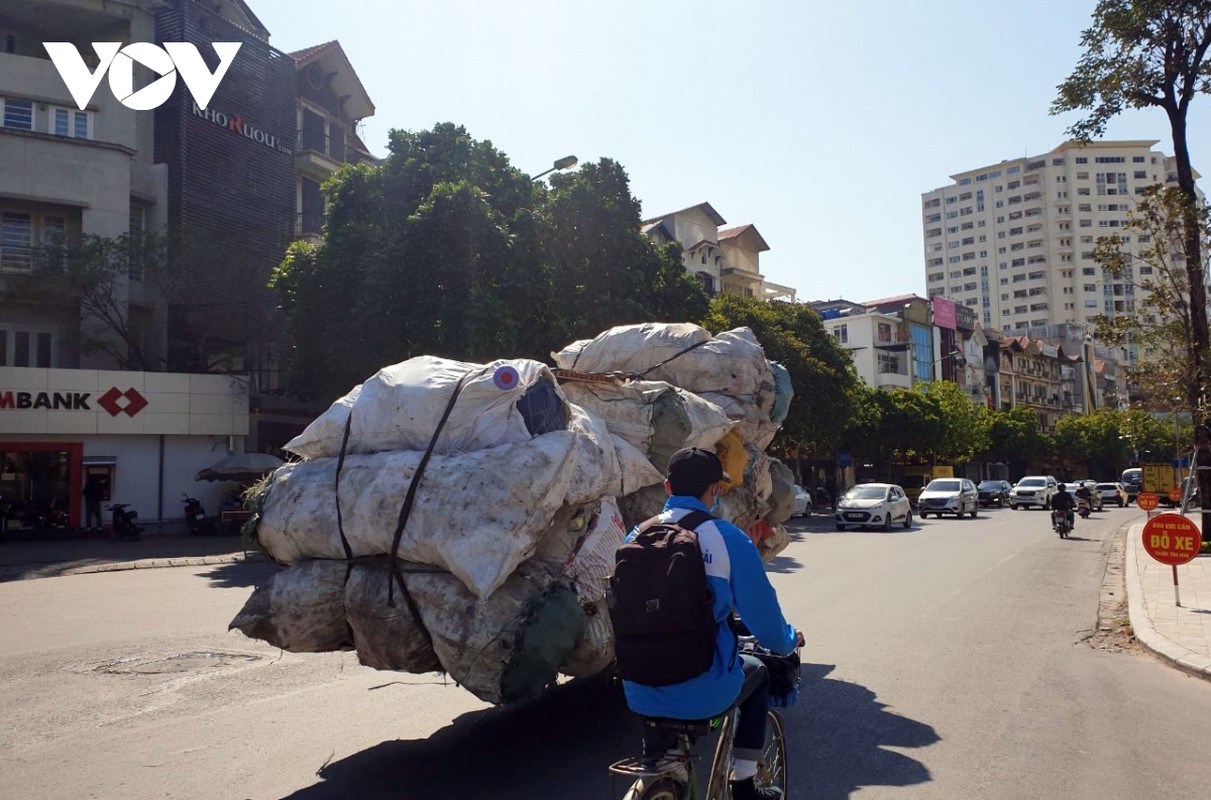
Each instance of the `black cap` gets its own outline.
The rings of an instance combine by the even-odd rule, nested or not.
[[[721,481],[731,482],[731,478],[723,469],[722,463],[714,451],[695,447],[682,449],[674,453],[668,461],[667,476],[673,494],[680,496],[701,497],[712,484]]]

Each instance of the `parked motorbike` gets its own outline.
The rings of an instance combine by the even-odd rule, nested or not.
[[[1053,529],[1059,534],[1061,538],[1068,538],[1072,528],[1072,522],[1067,512],[1062,509],[1056,509],[1052,511],[1052,519]]]
[[[129,504],[115,503],[106,508],[111,514],[113,537],[122,540],[140,540],[142,528],[135,521],[138,515],[133,509],[129,509]]]
[[[215,519],[207,517],[201,502],[197,499],[182,493],[182,500],[185,506],[185,516],[189,533],[193,535],[212,535],[216,534]]]

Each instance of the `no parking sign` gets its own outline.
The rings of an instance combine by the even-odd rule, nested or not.
[[[1201,535],[1199,530],[1193,522],[1180,514],[1166,513],[1151,519],[1145,523],[1142,534],[1144,547],[1150,556],[1162,563],[1172,566],[1176,606],[1181,607],[1178,589],[1178,580],[1176,566],[1187,563],[1200,553]]]

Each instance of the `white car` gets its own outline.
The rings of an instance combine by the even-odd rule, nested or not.
[[[881,483],[871,483],[856,485],[838,500],[834,514],[836,529],[843,532],[847,526],[866,527],[878,527],[885,531],[890,530],[893,522],[901,522],[904,528],[910,528],[912,523],[912,512],[911,505],[902,488],[897,485]]]
[[[1101,495],[1104,503],[1115,503],[1120,507],[1126,506],[1130,501],[1127,491],[1121,483],[1115,482],[1098,483],[1096,491]]]
[[[792,508],[792,517],[797,516],[806,516],[810,514],[813,508],[813,501],[810,492],[803,487],[796,484],[794,487],[794,504]]]
[[[1020,506],[1028,508],[1032,506],[1038,506],[1044,509],[1050,508],[1050,502],[1053,495],[1058,491],[1056,479],[1052,476],[1027,476],[1020,479],[1010,492],[1009,506],[1015,510]]]
[[[918,499],[918,511],[922,519],[933,513],[939,517],[944,513],[952,513],[960,518],[967,512],[974,518],[978,515],[979,503],[978,491],[973,482],[965,478],[938,478],[931,481],[922,491]]]

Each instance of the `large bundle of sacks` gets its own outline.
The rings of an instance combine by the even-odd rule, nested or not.
[[[560,673],[573,676],[597,673],[614,658],[604,591],[615,551],[630,526],[658,511],[664,500],[662,472],[671,453],[687,445],[716,448],[735,483],[725,495],[725,512],[771,557],[787,543],[781,524],[789,515],[787,471],[762,452],[778,429],[776,406],[790,399],[750,331],[743,328],[714,337],[695,325],[649,325],[620,327],[554,354],[558,370],[524,358],[472,364],[424,356],[385,368],[339,400],[285,447],[303,459],[276,470],[257,497],[257,539],[267,554],[288,567],[256,590],[230,626],[292,652],[354,651],[366,666],[417,673],[443,671],[485,702],[510,703],[533,698]]]

